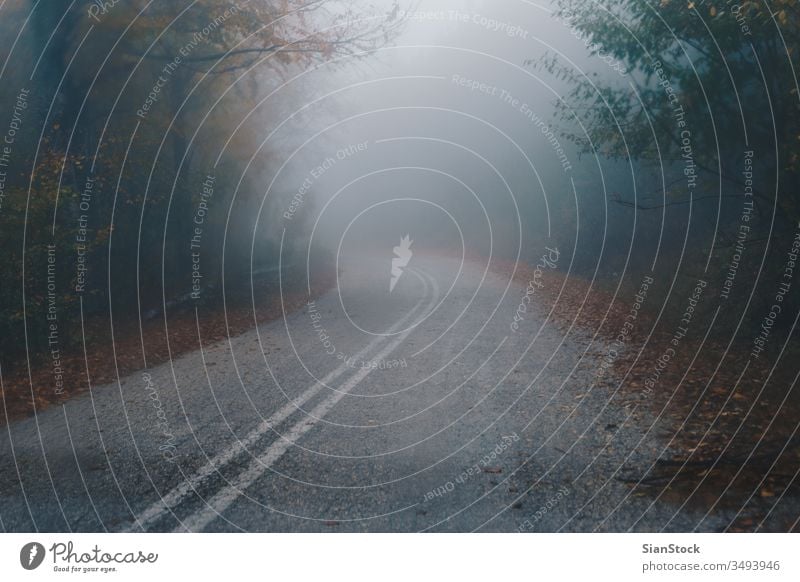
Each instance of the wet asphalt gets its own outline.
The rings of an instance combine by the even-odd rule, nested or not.
[[[366,256],[342,267],[338,286],[305,308],[246,333],[129,376],[0,429],[0,517],[5,531],[261,531],[265,532],[556,531],[719,531],[733,518],[722,508],[716,514],[634,493],[626,480],[642,476],[663,451],[657,424],[628,396],[622,397],[612,376],[593,381],[609,346],[584,331],[553,319],[548,306],[535,297],[520,310],[527,287],[492,273],[483,265],[433,256],[415,256],[390,293],[387,262]]]

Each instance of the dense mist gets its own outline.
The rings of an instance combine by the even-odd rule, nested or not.
[[[163,0],[6,0],[0,2],[0,385],[6,430],[0,440],[0,529],[15,531],[796,531],[800,522],[796,327],[800,317],[800,105],[800,8],[795,0],[760,2],[649,0]]]

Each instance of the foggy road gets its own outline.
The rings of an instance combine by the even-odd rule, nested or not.
[[[4,428],[0,434],[0,494],[2,526],[7,531],[599,531],[715,529],[729,523],[724,508],[710,518],[685,506],[679,515],[671,504],[633,495],[621,477],[645,473],[659,451],[640,409],[620,407],[611,401],[616,382],[591,386],[606,345],[580,330],[555,323],[535,293],[525,301],[527,287],[490,272],[486,265],[422,254],[390,265],[387,256],[361,254],[341,263],[338,286],[303,309],[244,334],[130,376]]]

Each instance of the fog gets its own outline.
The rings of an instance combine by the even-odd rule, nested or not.
[[[286,156],[274,188],[295,201],[283,222],[289,233],[299,220],[311,222],[324,247],[337,249],[345,232],[351,245],[388,250],[407,232],[420,248],[432,247],[461,254],[463,244],[470,252],[506,257],[532,257],[543,244],[555,243],[573,247],[576,235],[576,202],[572,184],[593,161],[580,161],[574,147],[553,126],[554,105],[563,91],[562,83],[531,65],[558,44],[558,51],[572,50],[577,63],[589,58],[566,29],[554,25],[547,6],[538,2],[501,6],[488,2],[426,2],[412,11],[398,13],[399,34],[395,41],[362,59],[323,67],[308,74],[303,87],[314,90],[299,104],[303,141]],[[593,215],[604,211],[603,192],[583,193]]]
[[[4,0],[0,7],[0,273],[0,382],[7,430],[0,439],[0,496],[7,501],[0,524],[8,531],[784,531],[798,528],[797,355],[800,158],[796,56],[800,48],[800,17],[790,0],[742,4],[653,0],[383,0],[348,2],[337,0],[127,0]]]

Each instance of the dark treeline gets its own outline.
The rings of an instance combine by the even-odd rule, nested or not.
[[[152,316],[164,306],[188,297],[213,294],[224,280],[231,289],[249,290],[249,270],[277,265],[280,234],[275,218],[289,202],[277,191],[265,196],[274,154],[271,143],[261,147],[266,128],[282,117],[302,85],[296,84],[264,103],[264,96],[304,66],[367,49],[386,36],[385,23],[354,24],[348,8],[327,2],[302,3],[289,1],[225,3],[204,0],[148,3],[143,1],[105,2],[58,0],[6,2],[0,30],[2,67],[0,140],[4,140],[0,165],[0,232],[2,283],[0,290],[0,351],[5,371],[31,357],[81,341],[81,314],[113,314],[114,320]]]
[[[796,58],[800,47],[800,7],[792,0],[769,2],[681,2],[670,0],[599,1],[559,0],[556,18],[592,53],[597,65],[587,76],[553,53],[531,63],[565,82],[569,88],[557,106],[561,134],[579,147],[587,158],[598,157],[611,167],[605,178],[609,232],[619,232],[635,218],[636,226],[630,242],[633,254],[613,257],[613,270],[621,272],[626,260],[634,273],[656,270],[663,293],[670,289],[680,303],[687,297],[698,279],[710,281],[709,292],[718,300],[705,302],[706,306],[724,305],[724,316],[716,321],[716,329],[728,334],[744,320],[750,331],[759,327],[780,294],[781,284],[794,279],[793,270],[800,217],[800,103]],[[800,304],[798,293],[782,293],[785,313],[794,312]],[[598,185],[604,177],[588,170],[581,184]],[[791,327],[792,317],[783,317],[778,324]],[[587,250],[590,259],[595,255],[596,244]],[[605,218],[597,211],[593,220]]]

